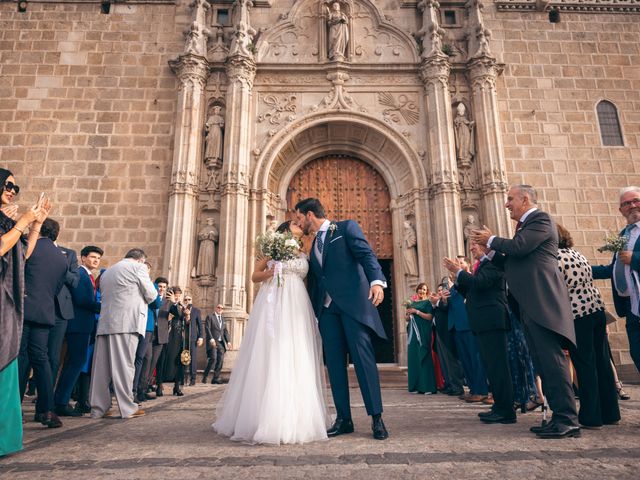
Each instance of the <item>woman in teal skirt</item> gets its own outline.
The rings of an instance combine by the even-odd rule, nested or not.
[[[432,356],[432,327],[433,309],[428,297],[429,291],[426,283],[420,283],[416,288],[416,294],[406,310],[408,343],[407,353],[408,375],[408,392],[427,393],[436,393],[437,389]]]
[[[41,198],[39,202],[19,218],[17,207],[12,204],[14,197],[18,194],[20,189],[10,171],[0,168],[0,345],[0,457],[22,449],[22,416],[19,391],[18,366],[17,358],[22,333],[24,288],[24,262],[32,252],[39,235],[40,228],[50,208],[48,199]],[[30,228],[27,242],[22,241],[24,230]]]

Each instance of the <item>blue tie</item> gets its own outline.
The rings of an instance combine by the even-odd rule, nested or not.
[[[323,240],[324,232],[318,232],[317,239],[316,238],[318,250],[321,255],[322,253],[324,244]]]
[[[626,279],[625,270],[625,266],[623,262],[616,259],[614,272],[615,282],[617,288],[619,292],[624,293],[628,291],[628,285]],[[623,235],[628,237],[632,229],[636,227],[636,224],[626,225]]]

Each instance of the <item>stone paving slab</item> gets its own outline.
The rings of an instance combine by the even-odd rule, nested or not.
[[[40,478],[69,480],[78,478],[155,479],[201,478],[264,479],[274,478],[363,479],[369,480],[402,478],[493,479],[638,479],[640,469],[640,386],[624,386],[633,399],[621,403],[623,419],[619,426],[607,426],[600,430],[584,430],[581,439],[539,440],[528,432],[529,427],[540,422],[541,412],[519,415],[517,425],[483,425],[477,418],[477,413],[488,407],[462,402],[456,398],[443,395],[415,395],[400,389],[384,389],[385,420],[391,436],[387,441],[375,441],[371,437],[369,421],[357,390],[353,389],[355,433],[313,444],[276,446],[237,443],[216,435],[210,426],[214,418],[214,408],[225,386],[198,385],[184,388],[185,397],[166,396],[146,403],[147,416],[128,420],[116,419],[64,418],[64,428],[50,430],[31,421],[25,424],[25,451],[0,460],[0,477],[19,480]],[[26,418],[33,418],[33,407],[29,403],[25,408]]]

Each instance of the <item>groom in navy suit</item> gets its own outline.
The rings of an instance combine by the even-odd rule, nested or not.
[[[352,220],[332,222],[326,219],[324,209],[318,199],[308,198],[297,203],[295,207],[297,225],[307,234],[312,233],[316,234],[310,254],[310,268],[309,285],[311,300],[319,325],[334,402],[337,412],[336,420],[327,433],[329,437],[354,432],[351,416],[347,370],[347,351],[353,361],[360,388],[368,415],[372,416],[373,438],[381,440],[386,439],[388,434],[381,417],[383,411],[379,379],[371,337],[373,333],[383,339],[387,338],[376,307],[383,301],[386,281],[376,257],[358,224]]]

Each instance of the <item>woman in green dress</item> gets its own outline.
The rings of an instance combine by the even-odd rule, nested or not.
[[[39,202],[21,216],[18,216],[18,208],[12,202],[20,189],[10,171],[0,168],[0,413],[0,457],[22,449],[22,415],[20,402],[17,358],[22,333],[24,289],[24,263],[31,253],[38,238],[41,226],[48,213],[50,206],[48,199],[41,198]],[[23,242],[23,233],[29,227],[28,241]]]
[[[427,393],[436,393],[437,391],[431,347],[432,343],[433,309],[429,299],[429,289],[425,283],[420,283],[416,288],[416,293],[406,311],[408,342],[407,354],[408,374],[408,392]]]

